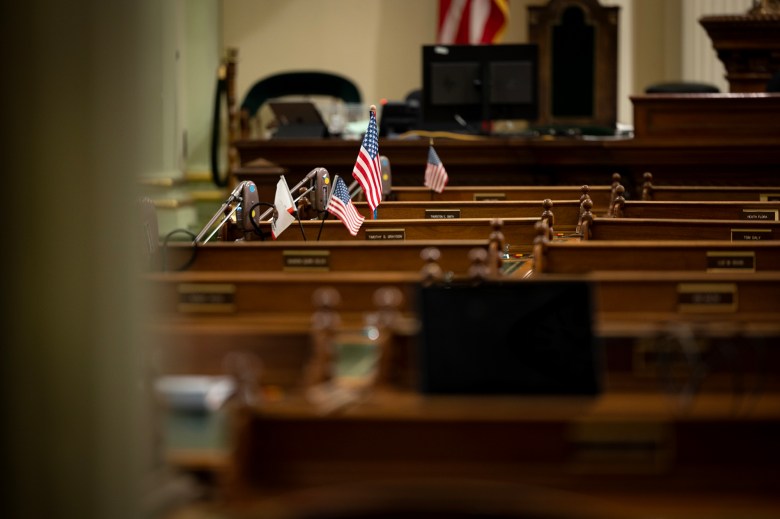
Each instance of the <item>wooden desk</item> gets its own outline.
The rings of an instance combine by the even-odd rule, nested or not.
[[[437,139],[435,146],[449,174],[449,186],[486,185],[597,185],[610,183],[612,173],[619,172],[631,198],[640,199],[644,172],[650,171],[669,184],[761,185],[780,186],[777,166],[780,162],[780,94],[733,94],[713,95],[667,94],[632,96],[637,137],[626,139],[494,137],[477,140],[457,140]],[[234,143],[241,164],[233,173],[238,180],[254,180],[260,190],[261,200],[272,201],[280,167],[288,176],[288,183],[294,185],[315,167],[325,167],[329,172],[350,178],[360,145],[359,141],[327,140],[239,140]],[[422,186],[429,143],[427,137],[403,140],[380,139],[379,151],[390,159],[394,186]]]
[[[611,173],[620,172],[627,190],[635,200],[640,198],[644,172],[651,171],[668,184],[683,184],[780,185],[777,167],[780,162],[780,148],[777,137],[758,137],[741,139],[715,138],[700,139],[693,135],[672,139],[644,139],[613,140],[494,138],[478,141],[437,140],[435,147],[448,172],[451,186],[482,185],[595,185],[611,183]],[[356,141],[326,140],[244,140],[235,142],[242,166],[234,172],[237,180],[253,180],[259,187],[261,200],[272,201],[279,175],[276,169],[247,167],[247,163],[261,157],[285,169],[288,184],[294,185],[315,167],[325,167],[331,173],[350,178],[360,144]],[[380,139],[379,151],[390,158],[394,186],[422,186],[429,140],[396,140]]]
[[[328,414],[296,396],[239,411],[234,489],[238,495],[260,498],[302,489],[352,487],[355,492],[368,482],[392,484],[425,480],[453,485],[469,481],[483,484],[529,486],[538,492],[565,491],[627,507],[637,513],[623,517],[704,517],[715,512],[727,516],[768,517],[780,509],[780,485],[774,476],[780,457],[774,443],[780,431],[780,402],[776,395],[763,395],[747,406],[732,395],[699,395],[687,407],[668,395],[635,393],[603,395],[594,399],[529,397],[434,397],[411,393],[378,392],[359,403]]]

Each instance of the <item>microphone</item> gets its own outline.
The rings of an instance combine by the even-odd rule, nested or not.
[[[259,238],[258,234],[254,231],[259,220],[255,218],[255,214],[258,212],[257,208],[260,204],[258,189],[253,181],[243,181],[240,196],[240,203],[236,215],[236,222],[238,226],[242,231],[245,239],[250,240]]]
[[[196,244],[201,241],[203,237],[225,211],[229,205],[236,201],[240,203],[243,199],[243,193],[244,187],[247,181],[242,181],[235,187],[226,200],[193,240],[193,244]],[[225,215],[225,217],[209,236],[205,240],[206,242],[214,236],[214,235],[228,220],[239,209],[239,205],[237,203],[229,214]]]
[[[329,179],[329,174],[326,168],[318,167],[311,170],[303,179],[290,189],[291,193],[295,193],[306,183],[311,181],[316,176],[320,181],[320,193],[319,195],[322,199],[323,211],[328,199]],[[303,197],[315,191],[317,187],[317,182],[314,182],[312,186],[312,183],[303,194],[294,199],[295,203]],[[272,214],[273,209],[269,208],[257,219],[260,221],[264,221],[268,216]]]
[[[328,195],[330,186],[330,180],[328,171],[324,168],[316,168],[314,182],[314,195],[313,206],[318,213],[325,211],[328,199]]]

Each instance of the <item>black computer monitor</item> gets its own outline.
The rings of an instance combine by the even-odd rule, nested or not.
[[[449,284],[419,288],[418,309],[422,324],[418,344],[420,391],[429,394],[482,394],[595,395],[600,392],[602,367],[601,354],[593,328],[594,305],[591,284],[580,280],[524,280],[470,284]]]
[[[535,120],[538,116],[538,47],[534,44],[508,44],[504,45],[423,45],[423,56],[422,127],[431,130],[461,130],[488,134],[491,120]]]

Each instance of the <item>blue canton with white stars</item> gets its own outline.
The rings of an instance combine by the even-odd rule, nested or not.
[[[363,142],[363,147],[368,153],[371,159],[374,160],[378,153],[378,135],[376,118],[374,112],[370,110],[370,118],[369,123]]]

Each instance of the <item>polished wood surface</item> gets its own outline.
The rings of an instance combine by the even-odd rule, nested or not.
[[[755,271],[777,271],[780,267],[780,241],[734,242],[719,240],[692,241],[688,240],[647,241],[627,240],[623,241],[609,240],[589,240],[587,241],[554,241],[544,244],[542,258],[542,272],[565,274],[573,274],[607,270],[637,270],[656,271],[685,270],[705,272],[714,266],[708,262],[708,253],[713,253],[738,256],[743,254],[754,257]]]
[[[777,165],[780,161],[780,147],[776,137],[758,135],[745,139],[704,138],[692,133],[680,138],[659,140],[654,139],[592,140],[569,138],[550,139],[513,137],[495,137],[477,141],[437,140],[436,149],[449,174],[449,186],[602,185],[610,183],[613,172],[620,172],[631,198],[640,199],[644,172],[650,171],[667,184],[735,185],[778,186]],[[236,180],[253,180],[259,187],[261,200],[272,201],[281,166],[290,185],[294,185],[315,167],[325,167],[330,173],[350,178],[360,145],[359,141],[324,140],[244,140],[235,142],[242,166],[234,172]],[[393,140],[380,138],[380,152],[390,158],[393,186],[422,186],[428,149],[428,139]],[[247,163],[262,157],[274,166],[248,167]]]
[[[408,202],[415,201],[442,201],[519,200],[535,201],[547,199],[558,200],[578,200],[586,191],[596,208],[607,208],[610,203],[611,186],[605,184],[590,186],[458,186],[449,186],[441,193],[437,193],[425,187],[419,186],[394,186],[388,200]]]
[[[457,240],[421,241],[414,240],[370,242],[357,240],[306,242],[299,241],[283,242],[219,242],[200,244],[195,248],[189,243],[170,243],[165,252],[167,256],[167,270],[179,270],[191,263],[185,270],[218,271],[227,270],[260,271],[281,271],[285,269],[284,253],[326,253],[329,259],[327,268],[317,268],[313,264],[311,270],[323,273],[329,271],[407,271],[418,272],[424,263],[420,253],[427,247],[435,246],[441,253],[440,265],[445,271],[466,272],[471,264],[468,254],[474,248],[488,248],[487,234],[484,240]],[[339,222],[331,222],[338,224],[345,233],[344,226]]]
[[[584,226],[582,231],[588,240],[604,241],[659,240],[679,240],[684,241],[703,240],[752,241],[780,240],[780,221],[762,221],[666,218],[612,218],[596,217],[589,226]]]
[[[235,470],[238,493],[255,498],[326,485],[360,485],[370,481],[399,482],[423,478],[434,481],[480,481],[497,484],[532,485],[540,491],[567,491],[617,504],[641,507],[642,515],[651,510],[665,517],[695,517],[703,511],[760,516],[778,508],[778,482],[772,475],[779,460],[773,441],[780,428],[780,405],[776,395],[763,395],[748,404],[735,395],[700,394],[687,403],[673,395],[640,393],[606,394],[595,398],[451,397],[392,392],[375,392],[330,414],[304,399],[291,397],[242,410]]]
[[[314,245],[319,235],[321,241],[336,241],[361,242],[367,245],[383,241],[428,241],[431,245],[439,241],[471,240],[488,239],[494,227],[494,218],[424,219],[421,214],[419,218],[399,219],[366,219],[356,235],[352,236],[341,222],[332,217],[324,222],[317,220],[305,220],[300,223],[304,230],[303,235],[297,223],[290,226],[276,241],[277,243],[300,242],[305,234],[307,243]],[[541,210],[537,216],[502,218],[500,227],[506,243],[527,248],[531,245],[536,232],[533,225],[540,219]],[[270,232],[270,223],[264,222],[258,226],[265,232]],[[378,235],[386,234],[388,238],[381,239]],[[363,204],[362,209],[368,212],[367,206]],[[575,221],[568,226],[574,226]]]
[[[780,111],[780,94],[762,92],[754,94],[649,94],[631,97],[634,108],[634,130],[636,139],[678,139],[687,140],[693,138],[718,142],[726,138],[749,141],[756,138],[780,138],[780,121],[777,116]]]

